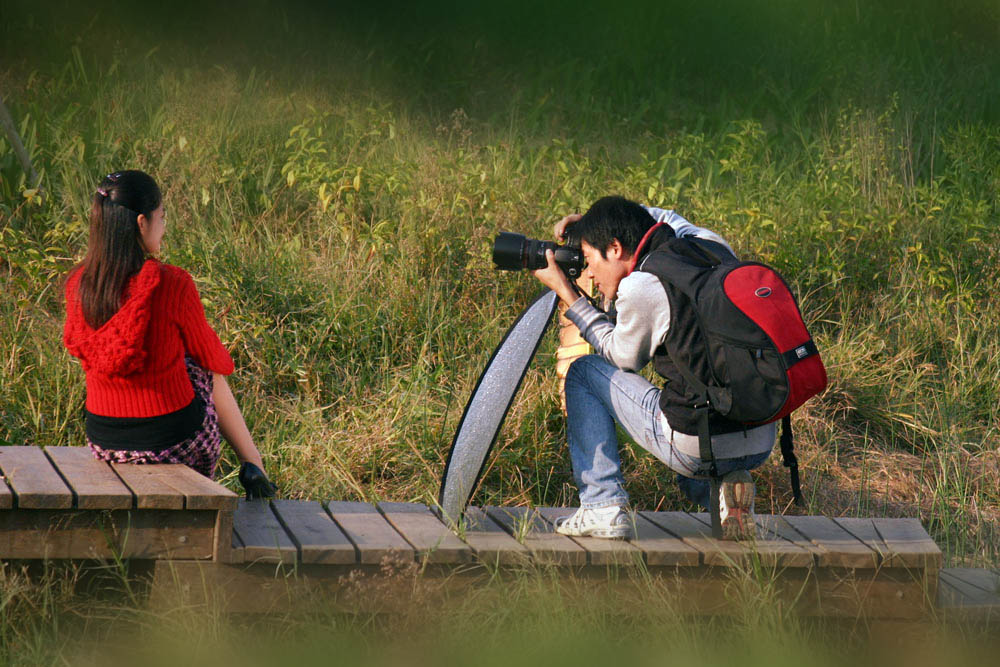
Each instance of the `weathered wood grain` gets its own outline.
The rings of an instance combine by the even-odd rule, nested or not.
[[[765,515],[757,515],[757,539],[743,542],[760,563],[768,567],[791,568],[808,568],[814,566],[816,561],[813,551],[803,545],[787,539],[780,533],[775,521],[768,521]],[[711,519],[707,513],[692,514],[707,527],[711,527]]]
[[[73,505],[73,494],[40,448],[32,446],[2,446],[0,450],[0,467],[14,495],[16,507],[23,509],[70,509]]]
[[[683,512],[641,512],[642,515],[664,530],[700,552],[702,562],[707,565],[718,566],[731,566],[750,562],[751,552],[743,543],[715,539],[711,535],[710,526],[706,531],[706,525],[694,516]]]
[[[824,553],[822,549],[791,526],[782,515],[758,514],[757,519],[758,528],[762,535],[766,535],[774,539],[779,538],[783,539],[798,546],[809,553],[814,562],[818,562],[818,557]]]
[[[819,548],[822,552],[817,555],[819,567],[876,568],[879,564],[878,553],[860,541],[830,518],[822,516],[785,516],[784,520],[794,529]]]
[[[183,496],[185,509],[197,510],[208,509],[235,511],[238,498],[237,494],[183,464],[156,464],[146,466],[144,472],[151,476],[156,478],[175,490],[179,494]]]
[[[229,562],[233,564],[240,564],[244,563],[245,557],[245,546],[233,527],[230,532],[231,536],[232,550]]]
[[[88,447],[48,447],[44,452],[70,487],[75,499],[74,506],[80,509],[131,509],[134,505],[134,497],[131,491],[114,472],[108,463],[96,459]]]
[[[535,510],[525,507],[488,507],[484,509],[488,516],[499,524],[516,539],[522,538],[535,563],[546,565],[571,566],[583,566],[587,564],[587,553],[582,547],[565,536],[552,532],[551,526],[540,517]]]
[[[234,515],[234,528],[244,546],[244,560],[250,562],[261,562],[294,564],[299,556],[297,548],[271,510],[270,505],[266,500],[246,500],[240,499]]]
[[[447,566],[425,570],[419,577],[442,577],[417,598],[410,598],[414,580],[391,573],[386,577],[378,565],[277,566],[273,564],[229,565],[212,562],[159,561],[149,601],[154,605],[163,599],[160,584],[179,585],[181,591],[196,594],[182,602],[184,606],[208,606],[213,609],[261,614],[269,611],[340,610],[349,613],[399,613],[415,604],[429,606],[453,603],[472,585],[496,583],[493,573],[487,568],[458,566],[469,574],[456,576],[455,569]],[[929,612],[923,587],[903,570],[894,571],[904,577],[882,576],[893,571],[889,567],[877,575],[873,569],[862,570],[788,568],[775,572],[768,580],[767,604],[781,604],[784,612],[802,616],[825,616],[846,619],[849,623],[868,622],[878,619],[925,620]],[[620,599],[659,604],[672,599],[679,614],[746,614],[746,604],[733,604],[734,579],[711,567],[678,568],[658,580],[659,586],[655,601],[649,598],[649,583],[641,578],[609,576],[593,582]],[[161,568],[175,575],[160,581]],[[361,577],[345,577],[348,573],[358,572]]]
[[[129,488],[135,496],[136,508],[141,509],[164,509],[177,510],[184,509],[185,497],[172,486],[166,483],[154,469],[160,465],[168,464],[148,464],[112,463],[111,466],[114,471]]]
[[[211,559],[214,551],[215,511],[182,512],[151,510],[12,510],[0,512],[0,557],[11,559],[174,558]]]
[[[450,529],[435,516],[426,505],[411,503],[379,502],[377,508],[393,526],[416,550],[418,559],[431,563],[450,564],[472,562],[473,553],[470,547],[455,536]]]
[[[218,562],[223,563],[233,562],[234,547],[235,547],[232,537],[234,533],[234,511],[226,510],[215,510],[216,517],[214,533],[213,552],[213,559]]]
[[[524,565],[531,561],[528,549],[522,544],[513,539],[501,526],[488,517],[482,509],[471,505],[465,511],[463,539],[472,548],[476,555],[477,560],[485,564],[494,566],[517,565]]]
[[[958,606],[983,605],[996,606],[1000,614],[1000,575],[985,569],[969,568],[947,568],[940,571],[941,582],[946,582],[961,593],[961,599]]]
[[[277,517],[299,549],[302,564],[352,564],[358,561],[357,552],[354,546],[325,510],[320,503],[313,501],[273,500],[272,508]]]
[[[412,561],[416,558],[414,549],[385,519],[372,504],[341,501],[328,501],[327,508],[330,515],[357,548],[360,564],[379,564],[385,559]]]
[[[889,567],[899,567],[933,569],[940,569],[943,565],[943,555],[941,550],[928,534],[917,518],[875,518],[873,522],[876,530],[889,549],[890,555],[888,562]]]
[[[636,513],[635,530],[630,542],[643,551],[648,566],[699,566],[701,559],[701,554],[699,550],[687,544],[677,537],[665,531],[640,513]]]
[[[845,530],[878,554],[880,565],[888,565],[892,556],[889,546],[885,543],[876,530],[872,519],[868,518],[842,517],[837,517],[833,520]]]
[[[589,537],[570,537],[587,552],[588,562],[592,565],[631,565],[643,563],[643,552],[634,545],[624,540]],[[537,512],[548,525],[549,530],[554,531],[555,522],[557,518],[569,516],[575,512],[577,508],[551,507],[538,507]]]
[[[0,510],[12,508],[14,503],[13,500],[14,496],[7,483],[5,474],[4,476],[1,469],[0,471]]]
[[[967,568],[944,568],[939,571],[939,580],[937,606],[946,618],[952,618],[979,623],[997,623],[1000,619],[1000,576],[988,570]]]

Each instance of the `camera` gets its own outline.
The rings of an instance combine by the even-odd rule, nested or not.
[[[547,267],[546,250],[553,249],[555,262],[569,278],[574,279],[580,276],[584,265],[584,259],[580,249],[569,245],[559,245],[553,242],[531,239],[519,234],[501,231],[495,240],[493,248],[493,261],[498,269],[512,271],[541,269]]]

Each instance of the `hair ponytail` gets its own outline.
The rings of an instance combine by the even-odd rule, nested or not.
[[[138,215],[149,217],[161,204],[161,193],[155,181],[141,170],[127,170],[110,174],[103,179],[93,198],[90,219],[90,229],[87,254],[82,263],[79,293],[84,319],[93,329],[100,328],[119,310],[127,281],[141,269],[146,257],[138,225]]]

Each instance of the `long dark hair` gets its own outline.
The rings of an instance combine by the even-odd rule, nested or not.
[[[82,263],[79,293],[84,319],[93,328],[99,328],[119,310],[123,293],[130,277],[139,272],[147,256],[138,227],[138,215],[149,217],[161,205],[161,193],[153,178],[138,169],[111,173],[101,181],[93,198],[90,220],[90,229],[87,253]]]

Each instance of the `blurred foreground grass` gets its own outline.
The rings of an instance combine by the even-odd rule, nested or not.
[[[0,567],[0,663],[12,665],[205,665],[251,667],[259,665],[443,665],[455,664],[545,666],[601,663],[645,665],[677,664],[769,666],[867,664],[887,666],[988,665],[1000,644],[994,630],[931,617],[920,623],[885,623],[862,618],[805,619],[775,598],[770,578],[761,572],[730,570],[731,614],[699,618],[686,613],[685,601],[669,593],[669,583],[626,570],[608,579],[569,580],[554,570],[530,568],[487,583],[449,588],[446,581],[420,577],[417,565],[386,566],[377,578],[351,578],[335,601],[323,596],[298,600],[294,611],[262,610],[262,614],[226,614],[210,605],[178,603],[148,608],[140,604],[133,579],[117,568],[83,574],[73,568],[53,565],[31,577],[8,563]],[[372,600],[385,600],[396,597],[384,610],[351,612],[344,609],[373,609]]]
[[[772,263],[793,283],[830,373],[830,389],[795,416],[810,513],[920,516],[956,563],[997,564],[1000,539],[1000,269],[1000,71],[996,46],[1000,14],[994,2],[722,2],[699,8],[686,3],[506,3],[483,9],[464,3],[377,3],[348,8],[258,0],[235,12],[201,2],[140,11],[107,3],[4,1],[0,7],[0,91],[42,176],[43,197],[29,187],[6,141],[0,146],[0,440],[9,444],[81,445],[83,375],[61,347],[61,278],[84,251],[89,198],[101,174],[132,166],[150,171],[165,188],[168,222],[164,259],[194,273],[209,315],[237,363],[233,385],[272,474],[288,497],[432,502],[454,428],[482,366],[507,327],[537,289],[530,276],[497,274],[490,267],[489,245],[499,229],[546,237],[557,218],[611,192],[672,209],[725,235],[742,256]],[[576,504],[550,355],[549,340],[513,406],[475,501],[481,504]],[[624,456],[629,489],[640,508],[684,508],[666,469],[638,450]],[[759,508],[779,512],[791,502],[785,473],[776,459],[758,474]]]

